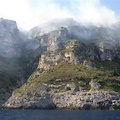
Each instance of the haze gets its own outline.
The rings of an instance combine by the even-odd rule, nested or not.
[[[43,24],[51,20],[55,19],[68,18],[72,18],[82,23],[91,23],[101,25],[109,25],[115,23],[119,21],[119,13],[117,7],[120,2],[119,0],[0,0],[0,17],[17,21],[18,26],[24,29],[28,30],[34,27],[35,26]]]

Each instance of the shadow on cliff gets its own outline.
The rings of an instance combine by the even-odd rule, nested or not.
[[[31,74],[37,69],[39,63],[39,59],[41,55],[42,52],[46,50],[46,48],[39,48],[34,50],[22,49],[22,54],[20,58],[8,58],[0,57],[0,78],[1,76],[0,81],[0,105],[2,102],[2,104],[6,102],[11,96],[13,91],[18,88],[22,86],[25,82],[26,83]],[[23,47],[24,49],[24,46]]]

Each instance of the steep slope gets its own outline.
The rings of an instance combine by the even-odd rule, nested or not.
[[[17,88],[24,84],[24,83],[32,70],[32,68],[26,64],[30,63],[29,62],[29,58],[31,58],[30,62],[32,63],[33,60],[32,59],[33,55],[32,54],[28,55],[26,55],[26,52],[30,53],[31,51],[24,48],[26,45],[25,41],[23,44],[23,40],[22,40],[18,29],[15,21],[4,19],[0,19],[0,105],[6,101],[11,95],[12,91]],[[28,69],[31,68],[31,70]],[[30,56],[32,57],[29,57]]]
[[[22,46],[22,55],[20,60],[23,66],[25,73],[29,75],[26,78],[31,74],[26,83],[19,88],[14,91],[11,96],[6,103],[1,106],[4,108],[47,108],[70,109],[116,109],[120,108],[120,62],[120,38],[118,33],[112,29],[103,27],[89,26],[78,26],[74,26],[62,27],[49,33],[39,36],[35,36],[35,38],[31,40],[27,40]]]
[[[119,101],[119,93],[117,92],[112,91],[113,85],[112,87],[113,84],[116,89],[120,84],[119,77],[107,77],[112,74],[109,73],[111,72],[100,71],[96,69],[90,68],[83,65],[76,66],[76,65],[65,63],[61,63],[58,65],[53,67],[47,71],[41,74],[40,77],[37,73],[34,77],[34,74],[30,77],[27,83],[25,84],[20,88],[14,91],[11,98],[4,104],[4,107],[11,108],[46,108],[51,109],[49,108],[68,109],[112,109],[119,108],[120,106]],[[35,72],[40,74],[41,70],[40,72],[39,70]],[[103,82],[105,82],[105,84],[103,87]],[[114,84],[113,83],[113,82],[117,84],[116,85]]]
[[[37,69],[29,78],[27,82],[21,88],[17,89],[13,92],[12,97],[2,106],[5,108],[46,108],[51,109],[49,108],[68,109],[116,109],[120,108],[120,103],[119,105],[120,98],[119,94],[120,90],[120,76],[119,78],[120,73],[119,62],[110,60],[101,60],[100,56],[101,52],[99,47],[97,47],[93,44],[85,44],[78,40],[72,40],[65,41],[63,45],[62,50],[51,51],[47,51],[42,54],[39,60],[39,64]]]
[[[0,104],[11,96],[10,95],[13,86],[11,85],[16,85],[16,81],[18,80],[21,75],[19,71],[22,71],[22,68],[18,65],[20,65],[19,60],[18,60],[21,56],[20,38],[19,31],[18,29],[15,21],[4,19],[1,18],[0,21]],[[10,86],[12,86],[11,88],[10,90]],[[18,75],[19,73],[19,77]]]

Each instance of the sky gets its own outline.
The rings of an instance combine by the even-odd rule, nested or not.
[[[38,25],[42,25],[51,20],[57,19],[68,18],[72,18],[79,22],[84,23],[91,23],[96,24],[109,25],[118,22],[120,19],[120,0],[0,0],[0,17],[6,19],[8,19],[16,21],[18,26],[26,30],[29,30],[34,27]]]

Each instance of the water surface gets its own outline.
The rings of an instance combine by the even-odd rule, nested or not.
[[[0,120],[120,120],[120,110],[116,110],[112,111],[108,110],[84,110],[86,111],[82,110],[0,110]]]

